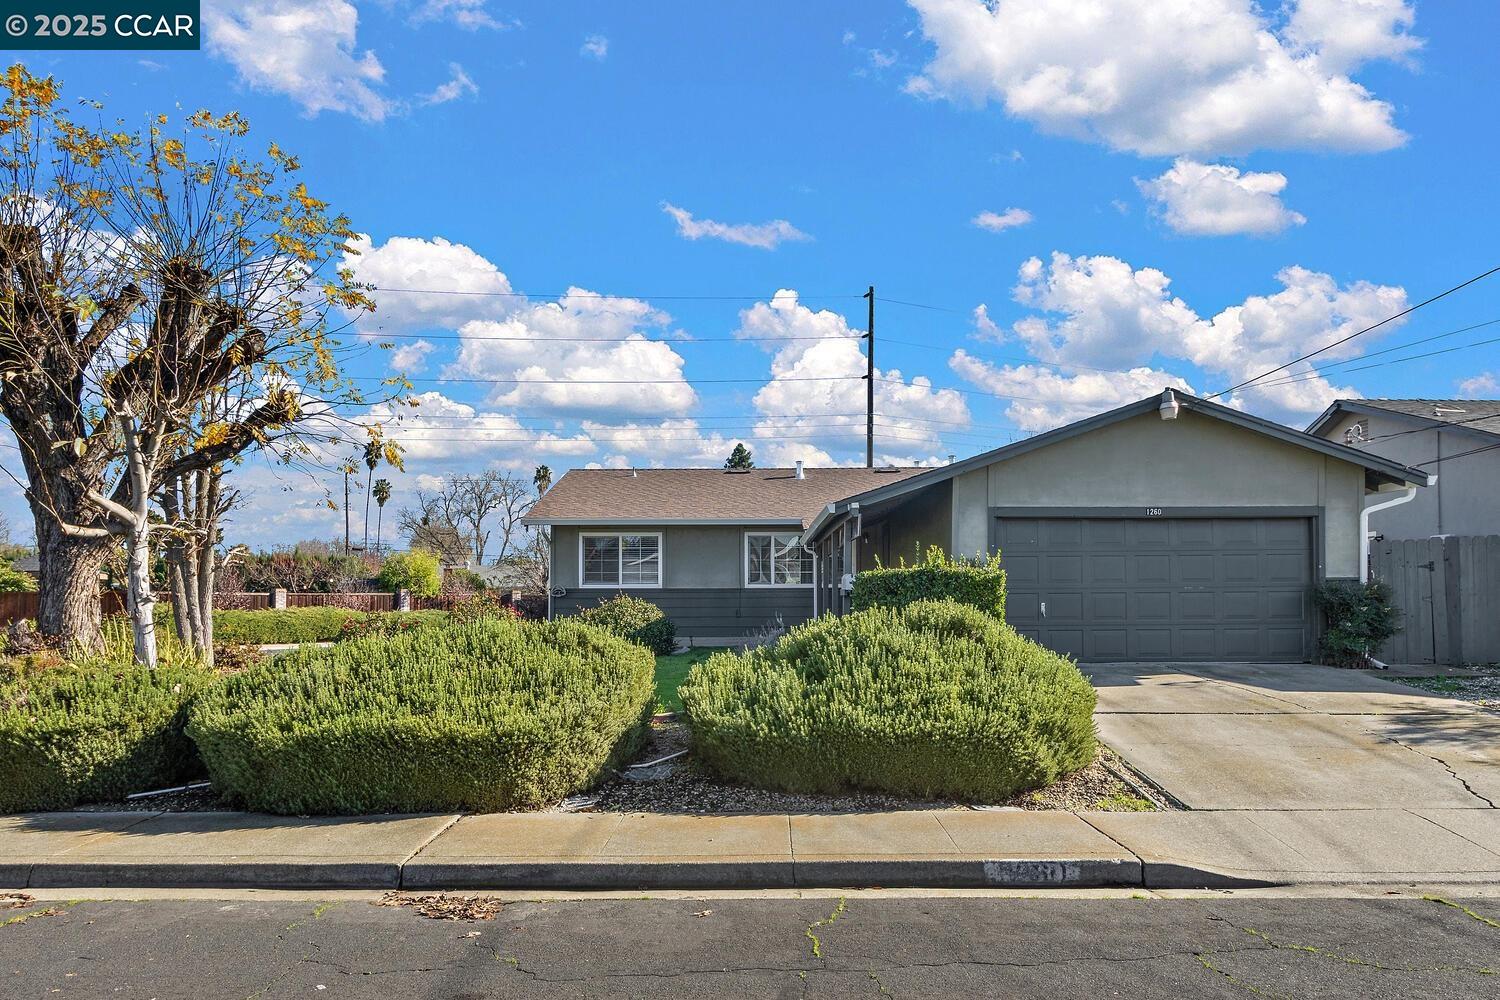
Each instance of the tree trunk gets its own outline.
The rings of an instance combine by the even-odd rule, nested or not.
[[[90,651],[101,646],[99,575],[114,546],[114,539],[81,539],[64,536],[57,521],[43,510],[35,520],[39,559],[38,588],[38,629],[43,635],[61,638]]]
[[[158,652],[154,618],[155,601],[150,579],[151,557],[149,520],[143,518],[133,525],[127,538],[127,612],[131,619],[134,636],[134,654],[136,662],[151,668],[157,666]]]
[[[378,505],[377,516],[376,554],[378,558],[381,552],[381,528],[383,517],[383,503]]]

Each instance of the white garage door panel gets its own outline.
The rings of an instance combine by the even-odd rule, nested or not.
[[[1007,617],[1020,631],[1057,650],[1084,660],[1301,660],[1309,655],[1312,633],[1313,541],[1309,518],[1013,518],[999,518],[995,530],[1008,580]]]

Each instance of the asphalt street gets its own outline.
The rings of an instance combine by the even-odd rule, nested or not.
[[[865,893],[845,898],[622,899],[503,903],[489,920],[434,920],[409,907],[377,905],[377,894],[328,900],[241,898],[137,901],[37,900],[0,912],[0,996],[17,1000],[106,997],[166,1000],[317,998],[749,997],[1231,997],[1494,998],[1500,990],[1500,898],[1208,898],[1191,900],[961,897],[886,898]]]

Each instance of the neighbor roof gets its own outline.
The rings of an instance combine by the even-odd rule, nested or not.
[[[1384,411],[1415,417],[1431,422],[1432,426],[1453,425],[1485,434],[1500,436],[1500,400],[1428,399],[1339,399],[1327,408],[1308,428],[1309,433],[1320,434],[1340,411],[1361,412]]]
[[[536,502],[524,519],[527,524],[585,524],[589,525],[682,523],[795,524],[805,527],[828,503],[913,476],[925,470],[918,468],[806,468],[804,479],[797,479],[795,469],[777,468],[740,471],[697,468],[668,469],[577,469],[569,471]]]
[[[950,479],[970,470],[1010,459],[1114,423],[1157,410],[1162,400],[1162,393],[1126,405],[948,465],[927,469],[898,483],[880,485],[861,494],[846,497],[826,508],[809,528],[812,538],[827,520],[847,510],[851,504],[866,506]],[[1189,394],[1177,389],[1171,389],[1182,409],[1217,419],[1366,468],[1367,481],[1403,485],[1427,485],[1427,474],[1399,463]]]

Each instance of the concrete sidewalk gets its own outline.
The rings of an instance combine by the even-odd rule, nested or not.
[[[635,814],[515,814],[316,818],[291,818],[235,813],[58,813],[0,818],[0,888],[117,887],[544,888],[595,889],[842,887],[1237,887],[1279,884],[1437,882],[1500,883],[1500,811],[1463,809],[1110,813],[935,811],[839,815],[756,815],[709,817]]]

